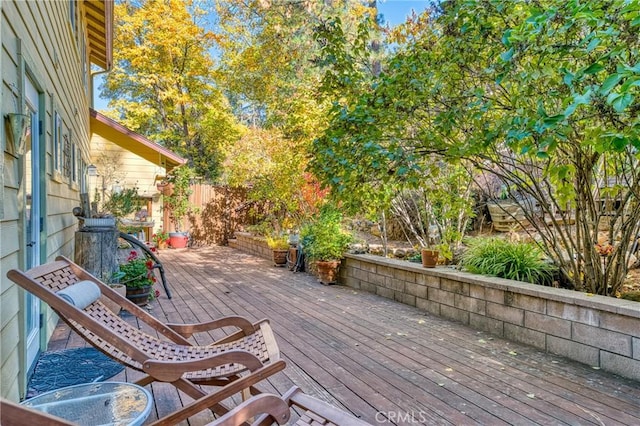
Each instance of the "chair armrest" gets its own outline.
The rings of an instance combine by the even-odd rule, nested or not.
[[[190,372],[199,371],[217,367],[228,364],[239,364],[244,366],[252,372],[264,366],[263,363],[254,355],[248,352],[240,350],[229,350],[209,357],[198,359],[182,361],[176,360],[146,360],[142,365],[143,371],[157,380],[167,382],[173,382],[181,378],[183,374]]]
[[[280,425],[286,424],[290,417],[290,409],[286,402],[276,395],[266,394],[260,394],[240,404],[236,407],[207,426],[234,426],[242,424],[252,418],[262,414],[266,414],[272,418]]]
[[[194,333],[211,331],[212,330],[225,327],[233,326],[241,329],[245,336],[253,333],[257,328],[256,326],[244,317],[236,316],[229,316],[207,322],[190,324],[180,324],[168,323],[165,325],[174,331],[187,338],[191,337]]]

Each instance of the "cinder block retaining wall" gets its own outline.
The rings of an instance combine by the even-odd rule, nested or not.
[[[436,315],[458,321],[473,327],[514,341],[531,345],[550,352],[636,380],[640,380],[640,302],[629,301],[540,286],[508,280],[471,274],[444,267],[430,269],[405,261],[377,256],[347,254],[341,265],[340,283],[353,288],[371,292],[424,310]],[[229,246],[268,259],[272,256],[264,240],[246,234],[236,233],[236,240],[229,240]]]
[[[265,239],[251,235],[250,233],[243,233],[235,232],[235,239],[228,239],[228,246],[251,254],[253,255],[271,260],[273,257],[273,252],[268,246]]]

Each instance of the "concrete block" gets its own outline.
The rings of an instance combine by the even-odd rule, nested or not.
[[[350,277],[346,276],[348,277],[341,277],[341,283],[351,288],[357,289],[361,288],[360,284],[360,280]]]
[[[440,316],[453,320],[461,322],[465,324],[469,324],[470,316],[469,312],[453,307],[454,306],[440,305]]]
[[[376,285],[366,282],[360,282],[360,290],[366,291],[372,293],[377,294],[378,285],[377,287]]]
[[[406,282],[415,283],[416,281],[416,273],[412,271],[409,271],[401,269],[396,269],[394,275],[394,277],[398,279]]]
[[[486,287],[485,290],[485,297],[488,302],[493,302],[499,304],[504,304],[504,300],[505,298],[504,293],[506,293],[502,290]]]
[[[414,283],[405,283],[405,289],[407,294],[411,295],[416,296],[417,290],[418,285]]]
[[[485,295],[485,287],[475,284],[469,284],[469,296],[475,298],[484,300],[486,296]]]
[[[347,258],[346,260],[345,258],[345,262],[347,266],[348,267],[358,269],[362,269],[361,266],[362,261],[355,259],[351,258]]]
[[[509,306],[520,308],[530,311],[541,313],[545,313],[546,309],[546,300],[538,297],[531,296],[523,294],[509,292],[510,298],[509,296],[510,301]],[[505,300],[507,297],[505,294]]]
[[[600,321],[599,326],[602,328],[626,334],[640,338],[640,318],[632,317],[606,312],[600,312]]]
[[[376,293],[380,296],[394,300],[395,292],[391,289],[378,286],[376,289]]]
[[[525,311],[525,319],[524,326],[529,329],[535,330],[556,336],[569,339],[571,338],[571,321],[534,312]]]
[[[481,315],[470,313],[470,320],[469,325],[474,328],[494,334],[500,336],[504,336],[504,322],[502,321],[491,318]]]
[[[466,296],[459,294],[454,294],[454,306],[460,309],[466,310],[466,311],[482,315],[486,315],[486,301]]]
[[[440,304],[426,299],[416,298],[416,307],[420,309],[424,310],[434,315],[439,316],[440,316]]]
[[[600,311],[589,308],[582,307],[552,300],[547,300],[547,304],[546,311],[547,315],[555,316],[561,318],[594,326],[599,326]]]
[[[376,273],[378,264],[366,262],[361,262],[361,269],[362,269],[368,272]]]
[[[440,288],[440,277],[424,274],[416,274],[416,283],[430,287],[436,288]]]
[[[547,335],[547,351],[552,353],[557,354],[588,365],[591,366],[599,366],[600,362],[600,350],[594,347],[569,340],[549,335]]]
[[[368,281],[369,279],[369,275],[367,271],[360,269],[354,269],[353,276],[355,278],[364,281]]]
[[[392,268],[388,266],[382,265],[377,265],[376,272],[377,273],[386,277],[392,277],[395,269]]]
[[[621,375],[621,376],[635,380],[640,380],[640,360],[629,358],[605,351],[601,351],[600,356],[600,365],[601,369]]]
[[[448,291],[453,293],[462,294],[468,296],[469,294],[469,284],[463,282],[450,280],[445,278],[441,278],[440,283],[440,288],[445,291]]]
[[[416,305],[416,296],[407,294],[408,293],[402,293],[396,292],[396,300],[404,304],[415,307]]]
[[[416,284],[417,288],[416,289],[416,294],[414,294],[418,297],[426,299],[428,296],[428,287],[423,285]]]
[[[394,290],[395,291],[404,293],[406,292],[405,285],[405,281],[395,278],[390,278],[386,278],[388,288],[390,288]]]
[[[540,349],[546,349],[546,337],[544,333],[507,323],[504,323],[504,338],[536,347]]]
[[[524,324],[524,310],[517,308],[502,305],[502,304],[487,302],[486,307],[486,314],[488,317],[504,321],[505,322],[521,326],[525,325]]]
[[[640,338],[634,338],[636,337],[632,338],[632,344],[633,358],[637,360],[640,360]]]
[[[421,285],[414,283],[405,283],[405,289],[407,294],[422,298],[427,298],[427,287],[423,285]]]
[[[367,281],[371,283],[372,284],[379,286],[385,286],[385,281],[386,277],[382,275],[376,273],[368,272],[366,276],[367,276]]]
[[[625,356],[630,357],[632,356],[631,336],[624,334],[587,325],[578,323],[573,323],[572,328],[572,340],[581,343],[592,345],[604,350]]]
[[[442,304],[450,306],[454,306],[455,302],[454,298],[456,294],[438,289],[433,288],[429,288],[428,293],[429,300]]]

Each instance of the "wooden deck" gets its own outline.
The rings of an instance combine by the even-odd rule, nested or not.
[[[454,425],[553,424],[640,425],[640,384],[523,345],[510,342],[384,298],[339,286],[322,286],[309,275],[272,267],[269,262],[222,246],[161,252],[174,298],[169,301],[164,294],[150,305],[154,316],[172,322],[196,322],[232,314],[242,315],[251,319],[270,318],[288,368],[262,385],[262,390],[283,392],[295,383],[306,392],[344,408],[373,424],[419,425],[444,424]],[[179,394],[166,384],[154,384],[155,418],[172,411],[189,398]],[[65,326],[58,326],[49,349],[53,350],[86,345]],[[189,425],[201,425],[212,419],[209,412],[190,419]],[[113,379],[132,381],[140,374],[134,371],[125,371]],[[210,336],[206,336],[198,343],[205,343]]]

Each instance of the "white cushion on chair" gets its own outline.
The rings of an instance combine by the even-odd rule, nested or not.
[[[57,292],[56,294],[72,305],[82,310],[97,300],[101,295],[101,291],[98,285],[91,281],[86,280],[84,281],[80,281],[64,289]]]

